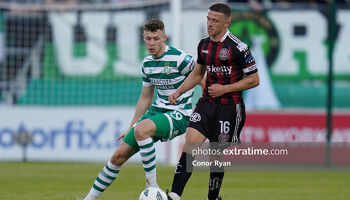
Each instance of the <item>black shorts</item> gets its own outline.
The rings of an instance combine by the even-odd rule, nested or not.
[[[202,99],[200,99],[197,104],[195,109],[190,118],[188,126],[197,130],[203,134],[210,142],[229,143],[236,145],[240,144],[240,134],[242,129],[245,122],[245,108],[244,103],[236,104],[230,104],[228,105],[224,104],[210,103]]]

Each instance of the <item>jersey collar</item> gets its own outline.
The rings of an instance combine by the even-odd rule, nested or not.
[[[226,38],[230,32],[229,33],[228,28],[225,34],[221,39],[220,42],[223,42]]]

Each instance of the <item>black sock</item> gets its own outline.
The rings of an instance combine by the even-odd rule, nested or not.
[[[171,192],[173,192],[177,194],[181,197],[182,194],[186,184],[190,177],[191,177],[193,168],[192,161],[190,162],[186,162],[186,157],[191,160],[195,159],[189,154],[184,153],[186,152],[182,152],[182,154],[178,164],[177,165],[175,170],[174,175]]]
[[[224,177],[224,172],[211,172],[210,175],[209,184],[208,199],[211,200],[216,200],[218,198],[221,187],[222,182]]]

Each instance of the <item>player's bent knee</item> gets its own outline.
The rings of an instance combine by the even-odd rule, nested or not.
[[[117,149],[113,155],[112,155],[111,159],[111,163],[115,165],[120,166],[126,162],[128,158],[128,154],[127,152],[120,149],[118,149],[118,151]]]
[[[110,159],[111,163],[117,166],[120,166],[125,162],[123,158],[118,154],[114,154],[111,159],[111,161]]]
[[[147,128],[148,127],[141,123],[139,124],[137,124],[134,128],[134,133],[136,140],[143,140],[148,138],[152,136],[152,131]]]
[[[141,125],[137,124],[134,128],[134,135],[137,140],[143,139],[143,135],[145,134],[144,129],[145,128]]]

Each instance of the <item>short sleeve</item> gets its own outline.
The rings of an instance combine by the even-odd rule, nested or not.
[[[190,55],[186,55],[182,61],[181,62],[181,63],[178,68],[181,73],[181,74],[186,76],[194,69],[195,63],[193,59]]]
[[[143,86],[152,86],[153,84],[146,74],[145,71],[144,67],[142,67],[142,76]]]
[[[236,50],[238,58],[238,63],[242,70],[245,75],[248,75],[256,73],[257,71],[256,63],[254,58],[251,52],[249,47],[245,43],[241,42],[243,43],[238,44]]]
[[[201,52],[203,44],[203,40],[201,40],[197,47],[197,63],[203,65],[205,64],[204,59],[202,56],[202,52]]]

